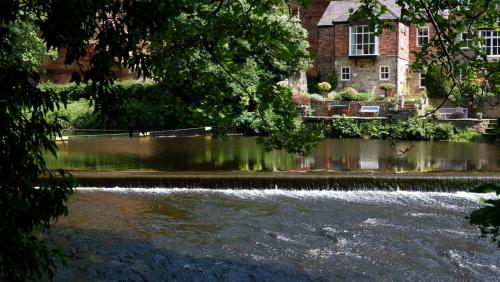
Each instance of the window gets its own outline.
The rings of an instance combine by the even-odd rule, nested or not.
[[[418,28],[417,31],[417,47],[422,47],[428,44],[429,42],[429,29],[428,27],[424,27],[422,28]]]
[[[341,67],[341,81],[346,81],[350,80],[350,67]]]
[[[472,43],[472,37],[470,33],[465,32],[461,34],[462,47],[460,48],[466,49],[470,48]]]
[[[390,78],[390,70],[388,66],[381,66],[380,69],[380,80],[389,80]]]
[[[419,73],[419,87],[420,89],[425,88],[425,73]]]
[[[481,36],[482,36],[484,40],[484,44],[483,49],[485,49],[486,55],[489,56],[500,56],[500,31],[492,30],[485,30],[481,31]]]
[[[357,26],[352,26],[349,28],[350,32],[350,36],[349,43],[350,46],[349,53],[350,56],[377,55],[378,53],[378,38],[375,33],[371,32],[368,25],[359,25]]]

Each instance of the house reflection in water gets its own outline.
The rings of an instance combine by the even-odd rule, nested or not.
[[[59,160],[47,155],[47,162],[50,168],[83,169],[143,169],[163,171],[304,171],[312,170],[333,171],[429,172],[434,171],[469,171],[500,172],[500,148],[494,144],[483,143],[421,142],[402,142],[396,144],[396,150],[410,149],[404,155],[396,155],[390,141],[382,140],[342,139],[328,139],[320,141],[310,156],[302,157],[296,156],[280,151],[267,152],[253,137],[239,137],[220,139],[201,137],[180,138],[118,139],[74,140],[59,145]]]

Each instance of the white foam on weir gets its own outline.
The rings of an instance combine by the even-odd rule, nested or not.
[[[456,192],[452,193],[446,192],[395,191],[370,191],[360,190],[342,191],[320,190],[289,190],[273,189],[261,190],[257,189],[251,190],[229,189],[178,188],[126,188],[122,187],[108,188],[86,187],[80,187],[75,190],[79,192],[94,192],[127,193],[156,194],[163,195],[185,193],[218,194],[246,199],[271,199],[277,197],[284,197],[302,199],[306,200],[325,199],[336,199],[351,202],[361,203],[365,202],[396,203],[401,203],[418,201],[418,202],[430,205],[438,205],[444,207],[443,199],[461,199],[477,203],[481,198],[490,199],[495,199],[499,197],[492,193],[483,194],[464,192]],[[448,208],[458,208],[450,204]]]

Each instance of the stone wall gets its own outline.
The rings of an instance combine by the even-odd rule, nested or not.
[[[487,98],[483,105],[483,106],[478,109],[477,108],[477,112],[482,112],[483,114],[483,118],[491,118],[493,119],[500,118],[500,98],[498,97],[490,97],[488,98]]]
[[[316,116],[323,116],[321,117],[337,115],[346,116],[361,117],[365,116],[367,117],[371,117],[374,115],[369,113],[365,114],[360,114],[359,111],[362,106],[380,106],[379,117],[387,117],[389,113],[390,103],[383,101],[311,101],[311,106],[313,110],[313,115]],[[333,105],[339,105],[344,104],[347,106],[342,108],[336,107]]]
[[[484,119],[483,120],[471,119],[457,119],[453,120],[436,120],[437,122],[442,123],[449,123],[453,124],[456,128],[461,129],[472,129],[484,134],[485,133],[488,126],[489,121]]]

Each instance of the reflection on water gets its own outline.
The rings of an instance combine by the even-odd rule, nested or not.
[[[500,251],[492,241],[480,237],[477,228],[470,226],[464,217],[479,206],[480,195],[467,193],[440,193],[349,191],[341,192],[325,191],[160,189],[78,189],[71,199],[69,217],[62,219],[54,226],[49,237],[52,243],[61,246],[68,256],[69,268],[60,270],[55,281],[145,281],[271,281],[394,280],[445,281],[455,280],[476,281],[495,281],[500,277]]]
[[[225,139],[215,139],[208,137],[179,137],[174,138],[99,139],[70,141],[59,145],[59,160],[49,156],[48,163],[51,168],[86,169],[150,169],[164,171],[205,171],[209,170],[240,171],[279,171],[302,170],[365,171],[401,172],[406,171],[472,171],[495,172],[500,171],[500,147],[494,144],[475,143],[429,142],[430,141],[401,143],[397,145],[401,149],[414,145],[408,154],[400,157],[395,156],[390,142],[383,140],[341,139],[327,139],[319,143],[311,156],[305,158],[290,155],[284,152],[267,152],[251,137],[229,137]]]

